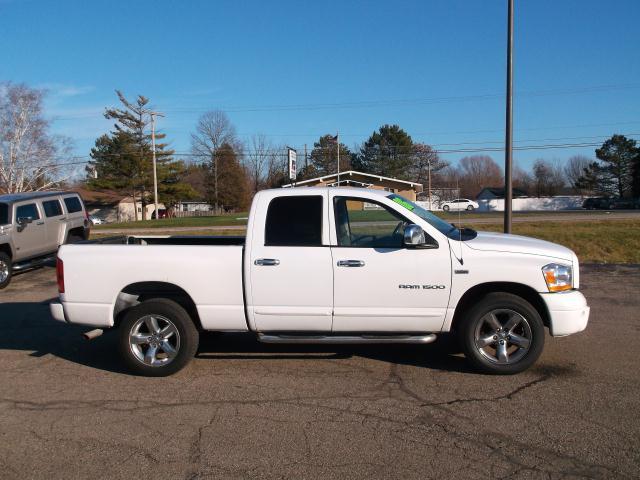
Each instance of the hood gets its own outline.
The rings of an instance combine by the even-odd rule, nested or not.
[[[529,237],[508,234],[488,232],[478,232],[477,236],[473,239],[463,243],[474,250],[518,253],[536,255],[558,258],[569,262],[573,261],[574,255],[571,250],[561,245],[550,242]]]

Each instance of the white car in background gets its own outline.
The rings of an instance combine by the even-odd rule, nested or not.
[[[96,216],[91,215],[89,218],[92,224],[95,225],[101,225],[105,223],[102,219]]]
[[[468,211],[472,211],[479,208],[479,204],[478,203],[468,199],[453,199],[455,200],[448,201],[441,204],[442,210],[447,211],[460,211],[464,210]]]

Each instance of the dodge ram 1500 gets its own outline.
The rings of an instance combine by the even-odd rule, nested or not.
[[[475,368],[486,373],[509,374],[523,371],[536,361],[543,349],[546,329],[556,338],[585,330],[590,310],[579,288],[579,266],[576,254],[561,245],[522,236],[479,232],[455,227],[397,194],[369,189],[312,187],[261,191],[255,196],[248,220],[246,237],[115,237],[108,240],[62,246],[58,254],[57,271],[60,302],[51,304],[52,315],[57,321],[118,330],[120,354],[135,373],[153,376],[170,375],[185,366],[198,350],[199,331],[253,332],[259,341],[270,343],[323,343],[428,344],[442,331],[457,335],[466,357]]]

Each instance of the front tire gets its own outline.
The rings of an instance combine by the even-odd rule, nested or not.
[[[473,205],[468,205],[466,209],[466,210],[471,212],[471,211],[475,210],[474,209]]]
[[[198,331],[188,313],[176,302],[166,299],[150,299],[130,309],[125,315],[119,329],[119,348],[122,356],[127,366],[133,373],[145,376],[158,377],[172,375],[186,366],[195,355],[198,347],[199,339]]]
[[[451,209],[450,208],[448,205],[444,205],[443,208],[444,211],[447,212]]]
[[[490,374],[516,374],[528,369],[538,358],[543,351],[545,336],[544,326],[539,313],[529,302],[518,296],[507,293],[498,292],[488,294],[467,312],[460,328],[461,342],[467,360],[479,371]]]
[[[11,280],[13,267],[11,258],[4,252],[0,252],[0,290],[6,288],[9,284]]]

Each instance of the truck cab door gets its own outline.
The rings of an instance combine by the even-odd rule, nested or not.
[[[16,260],[21,260],[41,255],[47,253],[46,236],[46,229],[45,222],[36,202],[33,201],[29,202],[15,204],[15,212],[13,218],[14,245],[16,252]]]
[[[327,193],[302,195],[281,195],[259,201],[251,216],[255,224],[248,226],[252,234],[247,239],[247,250],[245,254],[245,269],[247,297],[247,313],[253,329],[262,332],[300,332],[304,331],[331,332],[333,297],[333,274],[331,252],[328,243],[328,217],[326,209]]]
[[[331,201],[334,208],[332,251],[334,275],[334,317],[332,331],[337,332],[409,332],[416,333],[440,331],[446,314],[451,286],[451,261],[448,243],[432,249],[407,248],[403,242],[404,228],[411,222],[397,210],[374,200],[341,196],[336,192],[332,192]]]

